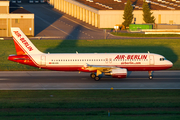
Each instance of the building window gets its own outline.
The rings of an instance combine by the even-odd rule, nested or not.
[[[19,23],[19,19],[15,19],[15,23]]]

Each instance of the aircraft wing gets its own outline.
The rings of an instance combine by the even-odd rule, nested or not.
[[[111,66],[106,66],[92,65],[87,65],[87,68],[90,70],[101,70],[99,71],[104,72],[109,71],[109,70],[118,68],[119,67]]]
[[[91,65],[87,64],[86,69],[90,70],[88,71],[93,71],[97,70],[97,75],[102,74],[102,72],[107,73],[112,71],[112,69],[119,69],[119,67],[113,66],[103,66],[95,65]]]

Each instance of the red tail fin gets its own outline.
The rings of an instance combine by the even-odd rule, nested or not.
[[[16,41],[14,37],[13,37],[16,50],[17,55],[25,55],[26,54],[25,51],[24,51],[20,48],[23,48],[19,46],[17,42],[16,44],[17,39]]]
[[[18,55],[22,55],[27,54],[27,55],[34,54],[41,54],[43,53],[39,51],[27,37],[20,29],[21,28],[13,27],[11,29],[13,38],[14,40],[15,45],[16,49]]]

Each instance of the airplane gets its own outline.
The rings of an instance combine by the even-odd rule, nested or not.
[[[11,30],[16,50],[17,55],[9,55],[8,60],[23,64],[45,69],[60,71],[72,71],[87,72],[91,72],[90,77],[97,81],[101,79],[103,75],[107,76],[111,76],[114,78],[126,78],[132,70],[133,71],[148,71],[150,80],[153,79],[153,72],[159,70],[164,70],[172,67],[173,63],[165,58],[164,56],[157,54],[146,52],[148,53],[77,53],[79,52],[73,53],[52,53],[54,54],[47,53],[43,53],[36,48],[33,44],[21,30],[20,28],[16,27],[12,27]]]

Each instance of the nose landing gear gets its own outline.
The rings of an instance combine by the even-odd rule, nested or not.
[[[149,79],[152,80],[153,78],[153,71],[148,71],[149,75]]]
[[[152,80],[153,78],[152,74],[151,76],[150,74],[149,79]]]

